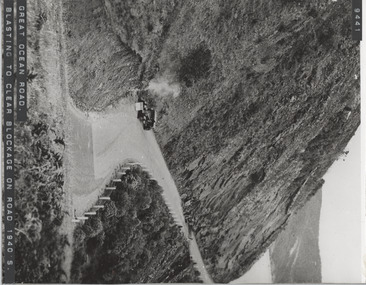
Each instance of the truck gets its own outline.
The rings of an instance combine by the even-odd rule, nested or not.
[[[153,108],[149,108],[144,100],[139,98],[137,103],[135,104],[135,108],[137,112],[137,117],[140,121],[142,123],[144,131],[145,130],[150,130],[154,128],[157,120],[156,119],[157,114]]]

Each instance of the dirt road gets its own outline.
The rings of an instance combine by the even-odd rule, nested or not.
[[[188,228],[185,222],[179,194],[155,138],[153,131],[145,131],[136,116],[134,106],[135,98],[128,98],[120,101],[117,107],[112,107],[104,113],[83,113],[69,102],[68,107],[68,119],[69,131],[67,149],[69,165],[68,190],[72,192],[73,207],[76,211],[77,215],[81,215],[95,203],[99,194],[103,192],[104,187],[110,180],[116,168],[121,164],[128,162],[137,162],[147,170],[163,189],[163,196],[177,224],[182,226],[182,230],[190,243],[190,249],[193,260],[197,263],[197,268],[201,273],[202,280],[207,283],[213,283],[205,268],[198,246],[194,237],[189,238]]]
[[[103,114],[97,113],[91,113],[85,114],[78,110],[70,102],[68,110],[70,133],[68,144],[68,152],[71,157],[70,166],[72,174],[69,178],[69,184],[73,194],[74,206],[78,214],[81,214],[96,201],[97,196],[102,192],[104,187],[109,181],[114,171],[120,164],[131,161],[139,163],[147,169],[164,190],[163,195],[178,225],[185,226],[179,194],[161,153],[152,131],[144,131],[136,116],[133,99],[125,99],[117,108],[112,108]]]

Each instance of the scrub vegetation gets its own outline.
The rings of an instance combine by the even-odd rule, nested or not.
[[[104,208],[99,210],[95,216],[90,216],[88,220],[76,227],[74,234],[74,256],[71,279],[71,283],[148,283],[195,283],[200,282],[189,253],[188,244],[180,229],[175,223],[161,195],[162,191],[156,182],[149,179],[147,173],[142,172],[140,168],[134,168],[125,175],[121,183],[116,183],[117,189],[110,194],[111,200],[105,202]]]
[[[70,247],[70,241],[66,233],[61,230],[64,221],[69,215],[66,205],[66,195],[63,188],[65,176],[64,169],[64,113],[62,101],[54,102],[58,100],[57,85],[51,80],[60,79],[56,76],[59,69],[54,66],[54,55],[58,50],[58,46],[55,36],[55,32],[49,33],[53,29],[52,14],[57,11],[48,6],[46,1],[38,0],[29,5],[27,12],[28,22],[28,68],[27,72],[28,86],[28,118],[26,122],[15,121],[14,130],[14,168],[15,188],[14,192],[15,200],[15,279],[17,283],[63,283],[67,278],[62,264],[65,259],[66,249]]]
[[[66,235],[60,234],[59,230],[66,213],[63,209],[64,198],[63,185],[64,178],[62,160],[63,141],[62,137],[57,137],[52,126],[52,119],[43,114],[38,118],[29,118],[26,123],[17,123],[15,130],[15,179],[16,183],[15,200],[15,261],[17,265],[16,280],[29,283],[48,282],[59,282],[64,274],[61,265],[64,254],[64,247],[70,245]]]

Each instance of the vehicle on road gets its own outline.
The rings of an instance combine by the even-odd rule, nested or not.
[[[157,114],[153,108],[149,108],[144,100],[140,99],[137,100],[139,101],[135,104],[135,108],[137,112],[137,118],[141,121],[144,130],[150,130],[154,128],[156,123],[156,118]]]

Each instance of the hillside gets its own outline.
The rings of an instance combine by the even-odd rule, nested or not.
[[[345,0],[335,2],[261,1],[143,1],[93,0],[89,6],[83,1],[64,1],[64,18],[68,34],[67,41],[69,57],[71,95],[76,105],[83,110],[102,111],[137,88],[144,89],[152,82],[179,90],[171,96],[172,92],[157,88],[147,94],[159,110],[159,122],[156,133],[165,158],[185,203],[185,213],[191,218],[197,241],[209,271],[216,282],[227,282],[241,276],[276,238],[294,212],[299,209],[321,188],[323,175],[342,151],[360,123],[359,106],[359,44],[350,40],[351,35],[348,14],[350,3]]]
[[[69,217],[68,198],[63,188],[65,176],[64,168],[65,162],[64,157],[65,141],[64,122],[65,116],[60,83],[60,70],[57,60],[59,52],[56,34],[59,30],[57,18],[59,10],[49,2],[42,0],[30,2],[27,9],[28,24],[27,29],[28,36],[27,41],[27,60],[28,66],[27,73],[28,119],[24,122],[14,121],[14,176],[16,188],[14,192],[15,210],[15,282],[20,283],[63,283],[67,278],[63,263],[70,249],[70,241],[64,227],[65,221]]]
[[[104,205],[104,209],[98,211],[96,215],[91,217],[84,223],[76,227],[74,234],[74,257],[72,265],[71,278],[71,283],[171,283],[200,283],[198,276],[189,253],[188,244],[179,228],[175,223],[161,195],[162,191],[156,181],[150,180],[148,174],[139,168],[134,168],[124,177],[122,182],[116,184],[117,189],[110,194],[111,201],[107,201]]]

